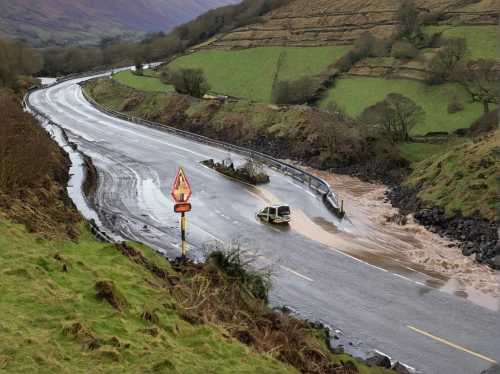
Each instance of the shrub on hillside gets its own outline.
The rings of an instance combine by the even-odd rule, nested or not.
[[[273,103],[278,104],[309,104],[313,102],[314,97],[316,90],[313,80],[309,76],[304,76],[290,83],[289,81],[279,81],[273,86],[271,94]]]
[[[198,68],[199,69],[183,69],[171,72],[169,79],[169,83],[173,85],[177,92],[185,94],[199,98],[203,97],[209,91],[211,87],[205,79],[203,70]]]
[[[419,53],[419,50],[411,43],[404,41],[399,41],[401,42],[396,42],[392,47],[391,56],[397,59],[413,59],[417,57]]]
[[[457,101],[448,105],[448,112],[449,114],[453,114],[463,110],[463,106],[462,102],[458,101]]]
[[[493,110],[488,112],[484,114],[478,119],[471,124],[470,129],[470,134],[474,136],[478,135],[499,129],[499,122],[498,109]]]
[[[387,45],[381,40],[376,39],[368,30],[355,40],[352,48],[343,55],[343,57],[336,62],[336,67],[342,72],[347,72],[357,62],[366,57],[383,57],[387,56]]]

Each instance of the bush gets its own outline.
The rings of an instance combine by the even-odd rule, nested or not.
[[[312,103],[316,92],[313,80],[309,76],[304,76],[291,83],[288,81],[279,81],[273,86],[271,96],[272,94],[272,102],[276,104],[308,104]]]
[[[428,13],[425,12],[421,18],[420,23],[422,26],[427,25],[437,25],[440,23],[439,22],[443,21],[447,18],[446,14],[440,11],[435,10]]]
[[[392,57],[396,58],[397,59],[413,59],[417,57],[419,53],[419,50],[412,44],[408,42],[402,41],[398,42],[396,42],[392,47],[392,51],[391,53]]]
[[[336,66],[341,72],[347,72],[351,69],[353,65],[350,57],[348,54],[344,54],[342,58],[337,61]]]
[[[385,42],[376,39],[368,30],[355,40],[353,48],[346,52],[343,57],[336,62],[336,67],[342,72],[348,72],[356,62],[366,57],[387,57],[387,48]]]
[[[470,127],[470,134],[474,136],[489,132],[491,131],[498,130],[499,126],[499,120],[498,111],[499,110],[495,109],[484,114],[477,120],[472,123]]]
[[[458,101],[456,102],[454,102],[448,105],[448,112],[449,114],[453,114],[463,110],[463,106],[462,102]]]
[[[228,277],[232,282],[236,282],[240,287],[243,294],[251,298],[258,298],[268,303],[268,296],[271,285],[270,273],[266,272],[259,272],[249,266],[256,260],[256,256],[241,248],[241,244],[237,241],[232,241],[229,245],[225,246],[217,242],[212,246],[204,246],[203,251],[209,252],[206,258],[205,263],[214,265]]]
[[[177,92],[187,94],[199,98],[203,97],[211,88],[204,76],[204,73],[202,69],[182,69],[171,72],[169,76],[163,77],[164,81],[169,81],[173,85]]]
[[[272,102],[276,104],[289,104],[293,101],[293,97],[290,82],[288,81],[279,81],[273,86],[271,94],[272,98]]]

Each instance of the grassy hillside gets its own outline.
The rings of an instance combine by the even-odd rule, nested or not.
[[[162,92],[175,91],[174,87],[170,85],[166,85],[161,82],[158,78],[151,77],[146,75],[144,76],[139,76],[135,75],[129,70],[125,70],[114,75],[114,79],[118,82],[125,85],[141,90],[146,91],[155,91]]]
[[[253,354],[250,349],[226,337],[223,329],[213,325],[195,326],[183,320],[174,308],[177,303],[163,280],[118,251],[114,245],[102,245],[87,234],[80,237],[78,242],[48,242],[35,235],[27,234],[23,226],[0,219],[0,247],[7,250],[0,251],[0,271],[3,280],[0,295],[0,367],[8,372],[24,373],[35,372],[148,372],[167,372],[191,373],[209,370],[228,373],[239,372],[285,373],[295,371],[269,357]],[[101,281],[112,282],[124,304],[116,309],[108,302],[97,297],[96,284]],[[166,259],[147,248],[141,247],[142,254],[150,261],[169,273],[173,273]],[[156,317],[151,322],[141,316],[148,310]],[[68,271],[61,271],[64,263]]]
[[[124,39],[130,38],[134,39],[150,31],[167,31],[180,24],[189,21],[204,12],[215,7],[237,3],[232,0],[211,0],[207,1],[195,0],[184,1],[182,6],[168,0],[138,1],[124,1],[100,2],[93,0],[72,1],[54,0],[40,0],[35,2],[27,0],[0,1],[0,36],[12,39],[23,37],[34,42],[48,42],[52,44],[56,43],[64,45],[78,44],[96,45],[102,37],[119,35]]]
[[[225,48],[257,46],[267,45],[288,46],[344,45],[353,43],[354,39],[367,30],[378,37],[386,39],[396,31],[396,24],[394,18],[398,3],[393,1],[385,0],[377,0],[368,3],[362,0],[342,1],[308,0],[297,0],[292,2],[285,7],[273,10],[265,16],[265,20],[257,25],[238,28],[231,32],[218,35],[212,40],[211,46],[215,48]],[[494,10],[500,8],[495,0],[483,0],[479,2],[466,2],[454,0],[444,2],[436,0],[425,0],[417,2],[418,8],[427,9],[433,12],[453,12],[450,19],[444,22],[449,25],[467,24],[473,27],[480,27],[484,25],[492,25],[496,27],[498,20],[494,14]],[[492,12],[483,14],[475,12]]]
[[[480,210],[484,217],[491,220],[499,220],[500,206],[500,132],[496,132],[481,139],[458,146],[448,151],[433,156],[417,164],[412,174],[405,183],[407,185],[424,184],[419,196],[424,202],[442,207],[448,215],[453,215],[455,210],[459,210],[466,216],[471,215],[476,209]]]
[[[212,87],[213,92],[260,102],[270,102],[271,90],[276,74],[278,79],[291,81],[305,75],[315,75],[324,72],[331,63],[341,57],[343,53],[347,50],[346,46],[334,47],[295,48],[279,47],[262,47],[236,51],[202,50],[190,55],[178,58],[168,65],[169,68],[203,68],[208,81]]]
[[[466,38],[468,43],[468,48],[470,53],[464,57],[471,60],[483,58],[497,58],[499,54],[498,47],[498,25],[472,26],[457,26],[444,25],[440,26],[428,26],[423,31],[430,35],[437,32],[443,32],[443,38]]]
[[[471,103],[468,93],[459,85],[450,83],[438,86],[428,86],[422,83],[406,80],[396,80],[366,77],[346,77],[337,80],[335,87],[329,90],[321,105],[325,106],[330,101],[334,101],[344,107],[349,115],[358,116],[366,107],[384,99],[388,93],[400,93],[410,98],[423,108],[424,112],[422,123],[413,128],[412,135],[422,135],[434,131],[444,131],[451,132],[459,128],[469,127],[471,123],[483,113],[482,103]],[[462,101],[464,105],[464,110],[454,114],[449,114],[447,110],[449,104],[456,101]]]

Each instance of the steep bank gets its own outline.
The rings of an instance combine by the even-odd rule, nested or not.
[[[3,218],[11,219],[25,226],[28,232],[35,233],[45,238],[58,238],[75,240],[83,227],[83,221],[79,215],[74,209],[72,203],[67,194],[66,187],[70,177],[68,171],[70,163],[68,155],[30,115],[23,112],[18,103],[8,96],[0,92],[0,210]]]
[[[431,157],[417,164],[402,186],[393,186],[387,195],[395,206],[404,214],[415,212],[414,218],[430,231],[459,242],[464,256],[475,254],[475,260],[500,270],[499,264],[495,262],[495,257],[500,255],[500,244],[498,235],[500,207],[500,132],[496,131],[482,136],[448,151]]]

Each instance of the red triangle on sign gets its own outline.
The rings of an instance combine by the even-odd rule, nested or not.
[[[192,193],[191,189],[189,185],[188,181],[182,168],[180,167],[177,174],[176,178],[175,178],[171,193],[174,199],[178,203],[186,203],[189,199]]]

